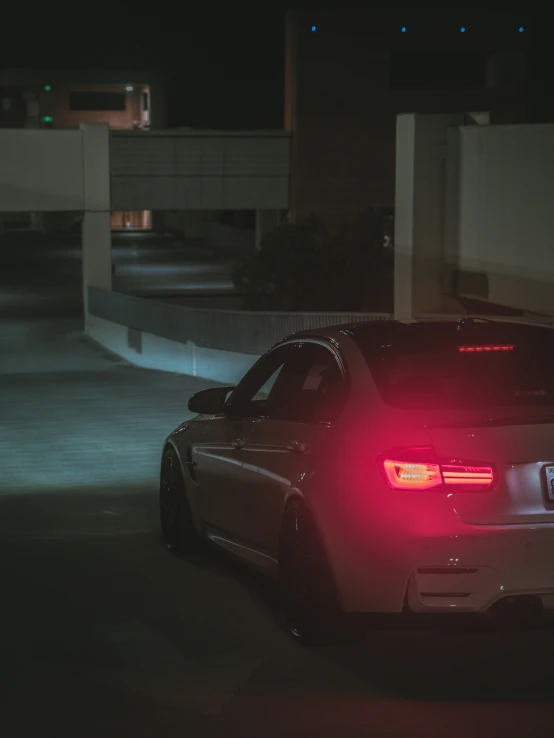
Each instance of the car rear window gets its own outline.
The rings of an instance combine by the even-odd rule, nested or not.
[[[520,326],[513,328],[482,327],[478,330],[457,331],[453,326],[436,328],[419,324],[414,331],[385,340],[378,345],[357,338],[358,344],[369,366],[380,394],[387,404],[405,409],[515,407],[554,407],[554,329]]]

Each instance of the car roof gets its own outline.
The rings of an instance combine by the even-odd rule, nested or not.
[[[552,326],[544,323],[500,318],[453,317],[442,319],[424,319],[408,321],[386,320],[373,320],[329,326],[296,333],[288,338],[313,337],[336,339],[342,335],[351,337],[357,342],[366,345],[401,344],[405,341],[411,342],[415,340],[444,342],[459,341],[462,335],[473,340],[496,341],[519,338],[528,340],[545,335],[544,331],[549,331],[552,337]]]

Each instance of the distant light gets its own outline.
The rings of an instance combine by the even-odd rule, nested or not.
[[[402,26],[401,31],[402,33],[406,33],[407,29],[407,27],[406,26]]]
[[[315,25],[312,25],[311,30],[312,32],[316,32],[317,28]]]
[[[462,33],[465,33],[466,29],[465,25],[464,27],[463,25],[460,29],[461,34]]]
[[[519,30],[519,33],[523,33],[525,29],[522,25],[518,30]]]
[[[42,122],[53,122],[53,117],[51,116],[43,116],[42,120],[44,121]]]
[[[127,85],[126,87],[126,91],[128,92],[132,92],[133,90],[133,86],[131,85]]]
[[[51,90],[51,86],[47,84],[47,85],[44,86],[44,90],[48,92],[49,91]]]

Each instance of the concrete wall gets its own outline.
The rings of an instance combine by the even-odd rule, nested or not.
[[[143,368],[201,377],[218,383],[236,385],[261,354],[247,354],[198,346],[191,342],[179,342],[151,333],[130,328],[114,321],[107,320],[91,314],[87,321],[87,334],[95,341],[132,364]]]
[[[151,300],[90,287],[88,291],[86,325],[87,334],[113,352],[138,366],[201,377],[218,382],[235,384],[252,365],[256,359],[280,339],[295,332],[328,325],[391,318],[389,314],[269,313],[231,310],[197,309],[155,302]]]
[[[109,185],[110,181],[109,130],[106,124],[81,124],[84,183],[84,214],[82,224],[83,301],[86,316],[88,312],[88,290],[89,286],[111,290],[112,284],[111,219]]]
[[[91,287],[88,291],[86,331],[91,338],[115,354],[140,367],[200,377],[225,384],[235,385],[260,356],[278,340],[295,332],[344,323],[390,319],[390,314],[274,313],[254,313],[246,311],[186,308]],[[439,319],[445,316],[429,315],[424,317]]]
[[[457,288],[460,294],[478,298],[497,304],[550,315],[554,314],[554,125],[463,127],[460,132],[458,239],[450,243],[446,261],[458,269]]]
[[[156,210],[195,211],[287,209],[289,201],[289,160],[290,138],[284,133],[259,132],[209,133],[187,135],[171,132],[144,132],[121,134],[112,132],[109,149],[110,180],[107,192],[111,191],[111,210]],[[0,132],[0,212],[53,211],[80,211],[84,209],[83,190],[82,135],[80,130],[5,129]]]
[[[82,131],[15,130],[9,129],[0,132],[0,212],[51,211],[72,211],[84,209]]]
[[[112,175],[111,180],[113,208],[119,210],[251,210],[267,208],[287,209],[289,205],[289,176],[290,136],[284,132],[201,132],[176,130],[163,132],[114,132],[111,141]]]
[[[473,114],[446,116],[403,115],[398,117],[396,153],[395,262],[395,316],[406,320],[419,313],[458,312],[466,310],[458,298],[467,298],[514,311],[554,316],[554,124],[536,125],[489,125],[487,114]]]
[[[443,289],[444,240],[446,203],[447,159],[449,132],[464,122],[464,115],[427,115],[408,114],[397,116],[396,152],[395,252],[394,311],[397,319],[410,319],[414,314],[439,312],[441,308]]]

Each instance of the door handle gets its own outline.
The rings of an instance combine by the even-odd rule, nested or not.
[[[298,441],[292,441],[287,444],[287,450],[296,453],[304,453],[306,450],[306,444],[302,442]]]
[[[240,450],[244,448],[245,444],[245,439],[243,436],[239,436],[232,442],[232,446],[237,450]]]

